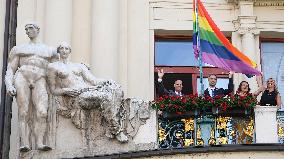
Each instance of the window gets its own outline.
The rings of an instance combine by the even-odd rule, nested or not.
[[[157,69],[164,69],[165,75],[163,81],[165,88],[170,89],[174,89],[173,86],[175,80],[180,79],[183,81],[183,93],[186,94],[194,93],[198,93],[197,89],[199,86],[199,67],[198,60],[194,57],[193,48],[193,44],[191,40],[193,38],[183,36],[179,37],[179,36],[173,38],[165,37],[160,37],[156,36],[155,43],[155,81],[157,81]],[[228,74],[227,76],[228,71],[221,69],[213,67],[207,64],[203,64],[204,79],[204,83],[209,82],[205,78],[210,74],[214,74],[218,75],[218,85],[223,88],[226,88],[228,83]],[[156,88],[156,92],[159,93],[157,89]],[[205,84],[205,89],[207,88]]]
[[[261,45],[262,68],[264,74],[264,78],[265,82],[268,78],[273,78],[276,80],[277,86],[279,91],[282,96],[282,105],[284,101],[283,95],[284,93],[284,42],[262,42]]]
[[[180,41],[176,40],[178,41],[156,41],[155,46],[156,55],[155,58],[155,65],[164,66],[198,66],[198,61],[194,58],[193,49],[193,43],[190,41]]]
[[[158,66],[199,66],[198,60],[194,57],[193,50],[193,45],[192,41],[186,40],[160,40],[155,42],[155,49],[156,53],[155,58],[155,65]],[[203,66],[211,66],[211,65],[203,63]]]

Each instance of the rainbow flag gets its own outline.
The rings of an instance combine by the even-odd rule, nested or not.
[[[193,39],[193,45],[195,56],[198,57],[199,50],[202,54],[202,58],[203,62],[207,63],[219,68],[222,68],[229,71],[233,71],[239,73],[247,74],[252,75],[259,75],[260,73],[256,68],[257,64],[242,53],[230,43],[228,39],[224,36],[212,19],[201,2],[200,0],[196,0],[197,3],[193,0],[193,26],[194,30]]]

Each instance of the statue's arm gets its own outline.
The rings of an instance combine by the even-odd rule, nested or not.
[[[60,96],[58,95],[63,95],[63,91],[62,89],[57,87],[56,82],[57,73],[56,69],[51,65],[53,64],[49,64],[47,68],[47,73],[48,77],[49,87],[53,95]]]
[[[51,48],[52,56],[51,55],[51,60],[49,61],[54,62],[60,61],[59,60],[59,54],[58,54],[56,49],[55,48]]]
[[[89,82],[90,83],[95,86],[96,85],[102,84],[102,83],[107,81],[104,79],[100,79],[95,77],[87,67],[83,64],[80,65],[82,70],[82,75],[85,81]]]
[[[14,84],[14,75],[17,70],[19,66],[19,56],[15,54],[15,48],[12,48],[12,49],[9,55],[8,64],[5,77],[5,84],[7,89],[7,93],[12,96],[16,95],[16,90]]]

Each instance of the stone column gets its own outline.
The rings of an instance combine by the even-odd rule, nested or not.
[[[277,110],[277,106],[256,106],[254,110],[255,114],[255,129],[256,143],[278,143],[277,125],[276,114]]]
[[[104,78],[110,78],[117,81],[118,77],[118,64],[119,40],[119,5],[120,1],[114,0],[94,0],[92,6],[92,44],[91,65],[91,69],[96,76]]]
[[[71,60],[75,62],[82,63],[86,64],[86,65],[90,66],[91,60],[91,24],[92,16],[91,18],[92,12],[92,0],[73,0],[72,19],[72,49]]]
[[[258,31],[256,27],[253,28],[249,27],[245,27],[247,28],[240,28],[239,33],[241,35],[242,51],[243,53],[255,62],[257,62],[257,57],[256,48],[256,37],[258,37],[259,33],[259,29]]]
[[[129,0],[127,4],[128,15],[127,19],[128,23],[127,28],[128,32],[127,41],[127,49],[128,53],[127,57],[128,77],[128,96],[133,97],[139,97],[142,99],[153,100],[153,87],[150,86],[154,83],[153,79],[154,69],[153,65],[154,59],[153,51],[152,46],[154,49],[154,31],[149,29],[149,0]],[[136,135],[133,140],[135,144],[142,145],[152,143],[156,143],[157,139],[157,125],[156,114],[153,110],[150,115],[150,119],[146,123],[146,124],[140,127],[139,131]]]
[[[257,63],[257,62],[259,58],[257,53],[256,46],[258,46],[256,38],[258,38],[259,32],[259,31],[256,25],[256,21],[257,17],[255,16],[254,15],[253,10],[253,6],[254,2],[251,0],[240,0],[238,6],[239,4],[239,9],[240,13],[237,20],[234,23],[236,31],[238,32],[241,38],[241,48],[240,50],[248,57],[252,60]],[[244,75],[240,75],[239,78],[239,82],[243,80],[244,80],[248,81],[252,90],[252,92],[258,89],[257,83],[255,77],[251,78],[248,78]]]
[[[119,49],[118,68],[119,69],[118,72],[119,72],[118,77],[118,81],[121,85],[124,92],[125,97],[128,97],[128,88],[127,90],[128,84],[128,70],[127,72],[128,62],[127,64],[128,58],[127,54],[128,52],[128,45],[127,41],[128,31],[127,23],[128,19],[127,15],[128,11],[127,8],[128,4],[128,0],[120,0],[120,8],[119,6],[120,19],[119,44]]]
[[[53,46],[57,46],[61,41],[65,41],[71,44],[72,26],[72,1],[70,0],[47,0],[46,3],[46,8],[45,13],[46,17],[45,26],[40,26],[45,28],[44,41],[47,44]]]
[[[127,62],[128,66],[128,96],[133,97],[138,97],[149,100],[153,98],[152,90],[150,90],[150,86],[153,81],[151,78],[154,73],[154,68],[151,67],[153,61],[150,61],[151,57],[150,52],[150,47],[155,47],[150,45],[149,16],[149,0],[130,0],[127,5],[128,9],[128,23],[127,27],[128,33],[127,41],[128,45],[127,47],[128,55]]]
[[[236,31],[235,31],[231,33],[233,34],[232,35],[231,39],[233,46],[240,50],[242,49],[241,39],[241,35]],[[236,73],[234,73],[233,77],[233,81],[235,86],[238,86],[239,84],[243,79],[242,74]],[[234,87],[234,92],[239,88],[235,87]]]
[[[258,64],[257,62],[259,58],[259,54],[257,54],[256,49],[256,37],[258,37],[259,33],[259,31],[254,27],[255,28],[247,27],[243,28],[243,27],[239,29],[239,33],[241,34],[242,47],[242,51],[245,55]],[[258,89],[258,84],[257,86],[256,78],[255,76],[251,78],[247,78],[245,77],[247,76],[243,75],[242,80],[245,80],[249,82],[251,90],[254,91]]]
[[[23,29],[25,25],[31,21],[34,21],[35,7],[36,6],[34,2],[34,1],[22,0],[23,1],[18,1],[17,14],[17,21],[16,42],[19,43],[23,43],[27,41],[28,41],[28,39],[25,35],[25,30]],[[4,4],[3,8],[5,6]],[[26,8],[30,7],[29,8],[29,9]],[[4,23],[4,20],[3,21]],[[42,32],[41,33],[42,35]]]

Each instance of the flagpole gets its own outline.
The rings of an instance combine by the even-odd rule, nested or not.
[[[195,0],[195,11],[196,23],[195,22],[196,26],[195,25],[197,35],[196,37],[198,57],[199,64],[200,78],[200,84],[201,96],[205,95],[204,94],[204,91],[203,76],[202,58],[202,51],[200,51],[200,40],[199,31],[198,16],[198,0]]]

